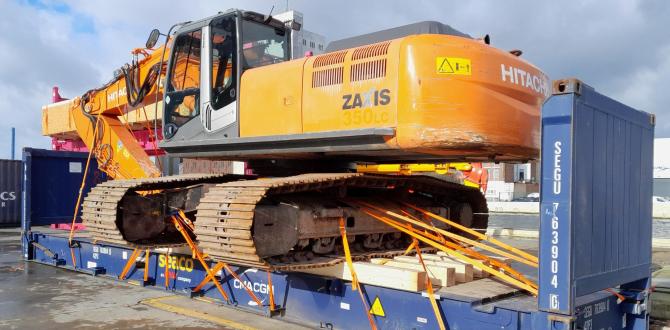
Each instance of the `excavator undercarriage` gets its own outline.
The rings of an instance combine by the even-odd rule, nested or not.
[[[376,175],[356,173],[325,173],[262,179],[233,175],[186,175],[138,180],[114,180],[95,187],[85,199],[82,217],[95,240],[146,248],[169,247],[184,244],[184,240],[168,219],[181,210],[195,224],[195,234],[200,248],[214,260],[259,268],[281,270],[295,270],[325,266],[341,262],[343,254],[338,221],[344,219],[355,259],[364,259],[401,254],[411,241],[405,235],[362,212],[357,206],[361,202],[396,207],[401,201],[417,205],[436,214],[456,220],[467,227],[485,229],[488,221],[486,202],[479,190],[435,177],[416,175]],[[421,215],[407,208],[401,211],[420,219]],[[433,224],[444,229],[449,229],[445,224]]]

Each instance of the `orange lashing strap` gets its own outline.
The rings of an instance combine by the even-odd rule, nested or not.
[[[377,328],[371,313],[370,307],[369,307],[361,288],[359,283],[354,269],[348,242],[344,218],[341,217],[339,220],[339,225],[342,238],[342,242],[345,254],[345,259],[350,271],[352,279],[352,291],[358,291],[363,305],[365,309],[366,315],[369,321],[371,329],[376,330]]]
[[[100,114],[96,115],[96,120],[93,135],[93,140],[89,149],[89,153],[87,159],[81,183],[78,194],[77,200],[74,211],[69,235],[68,242],[71,243],[74,235],[75,228],[75,224],[79,209],[84,188],[85,188],[86,180],[91,158],[94,151],[95,145],[95,139],[97,136],[98,125],[100,118]]]
[[[612,294],[617,297],[618,301],[616,302],[619,304],[627,299],[626,298],[626,297],[617,292],[610,288],[604,290]]]
[[[73,264],[74,269],[78,268],[77,267],[76,256],[75,258],[74,248],[72,247],[70,247],[71,257]]]
[[[74,252],[74,248],[71,243],[74,236],[75,226],[76,220],[78,213],[86,181],[88,171],[95,144],[95,138],[97,135],[98,123],[100,118],[100,114],[97,114],[93,135],[94,140],[89,151],[81,183],[78,194],[77,201],[75,205],[71,226],[68,238],[68,242],[70,246],[70,250],[73,264],[73,266],[76,270],[77,266],[75,255]]]
[[[100,117],[100,114],[97,114],[93,135],[93,142],[89,151],[81,183],[78,194],[77,201],[75,205],[71,226],[68,238],[68,242],[70,246],[70,250],[73,264],[73,266],[76,270],[77,266],[74,250],[74,248],[72,245],[72,240],[74,237],[75,225],[85,185],[89,167],[95,144],[95,138],[97,134],[98,125]]]
[[[143,276],[144,283],[147,283],[148,281],[148,272],[150,256],[150,251],[151,250],[147,249],[145,251],[145,257],[144,274],[144,278]]]
[[[474,230],[428,211],[411,204],[402,202],[402,204],[413,209],[442,222],[462,230],[478,238],[489,242],[498,246],[506,249],[526,259],[531,261],[536,264],[539,262],[537,257],[523,251],[500,241],[491,237],[489,237]]]
[[[132,266],[135,262],[138,255],[139,255],[140,251],[139,249],[135,248],[131,254],[126,264],[123,269],[122,273],[119,276],[120,281],[125,279],[127,274],[130,270]]]
[[[414,220],[419,221],[423,221],[406,211],[401,209],[400,212],[404,215]],[[428,218],[429,217],[424,215],[423,223],[424,222],[428,224],[429,224],[433,227],[435,227],[433,221]],[[441,234],[436,232],[436,236],[437,236],[439,241],[441,242],[445,242],[446,238],[442,235]]]
[[[185,223],[192,233],[195,228],[193,222],[189,219],[188,218],[182,210],[178,210],[178,212],[179,216],[183,223]]]
[[[246,286],[243,281],[226,263],[221,262],[219,263],[223,263],[223,267],[237,280],[244,285],[241,285],[244,287],[246,291],[252,299],[253,300],[255,301],[258,306],[262,306],[262,302],[258,298],[253,292],[253,291]]]
[[[352,276],[352,290],[355,291],[358,289],[358,281],[354,269],[350,251],[348,241],[346,234],[346,229],[344,225],[344,219],[340,217],[339,224],[340,230],[342,237],[343,248],[345,253],[345,259],[349,269]]]
[[[267,271],[268,285],[268,286],[269,307],[271,312],[275,311],[275,305],[272,280],[271,272],[269,270]]]
[[[363,209],[363,212],[385,223],[390,226],[403,232],[425,243],[446,253],[450,256],[468,264],[470,264],[517,287],[527,291],[536,296],[537,294],[537,288],[507,274],[498,270],[489,267],[479,260],[475,260],[460,253],[424,236],[420,233],[412,229],[408,229],[395,221],[377,214],[373,213],[371,209]]]
[[[165,276],[165,288],[167,289],[169,286],[169,265],[170,261],[169,254],[169,250],[168,250],[165,255],[166,262],[165,263],[164,278]]]
[[[425,229],[434,231],[447,237],[467,243],[485,250],[514,260],[518,262],[523,263],[529,266],[537,268],[538,264],[537,263],[522,257],[476,241],[441,229],[424,223],[388,210],[385,210],[381,208],[365,202],[359,201],[358,203],[368,208],[376,210],[384,214],[392,216],[399,219],[413,224]]]
[[[410,245],[408,247],[403,254],[404,255],[406,256],[407,255],[416,247],[418,250],[418,241],[414,239]]]
[[[446,330],[445,326],[444,321],[441,316],[441,314],[434,295],[432,284],[428,275],[429,273],[425,264],[422,257],[421,250],[419,247],[419,243],[417,239],[413,238],[412,246],[414,246],[420,263],[421,263],[422,267],[426,273],[426,285],[428,294],[436,319],[441,330]]]

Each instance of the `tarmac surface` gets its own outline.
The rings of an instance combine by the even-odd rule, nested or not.
[[[77,328],[94,329],[273,329],[307,329],[297,325],[230,308],[225,308],[211,303],[195,300],[165,291],[138,287],[108,278],[98,277],[31,262],[26,262],[21,259],[19,234],[16,229],[0,229],[0,329],[73,329]]]

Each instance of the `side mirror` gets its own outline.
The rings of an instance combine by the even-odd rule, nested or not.
[[[153,48],[156,44],[161,34],[159,30],[157,29],[153,29],[150,33],[150,34],[145,45],[147,47],[146,48],[150,49]]]

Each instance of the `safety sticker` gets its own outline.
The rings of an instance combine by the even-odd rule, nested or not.
[[[439,74],[469,75],[471,75],[472,69],[471,60],[466,58],[448,57],[436,57],[436,72]]]
[[[377,315],[375,316],[385,317],[385,313],[382,305],[380,300],[378,296],[377,296],[374,301],[370,309],[370,314]]]

